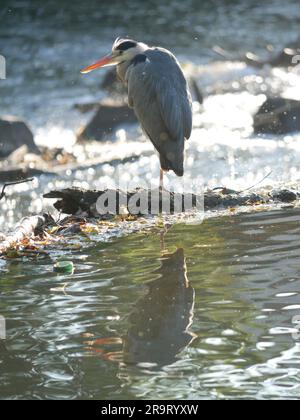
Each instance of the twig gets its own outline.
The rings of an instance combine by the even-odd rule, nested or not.
[[[2,189],[2,191],[0,195],[0,200],[2,200],[5,196],[5,189],[10,186],[17,185],[29,182],[31,182],[35,179],[33,178],[28,178],[30,179],[26,179],[18,181],[7,183],[5,183]]]
[[[212,190],[213,191],[221,190],[224,191],[223,194],[241,194],[250,190],[254,188],[260,184],[268,178],[273,172],[272,170],[271,172],[267,174],[264,178],[257,183],[246,189],[239,191],[237,191],[231,190],[225,187],[217,187]]]
[[[271,172],[266,175],[263,179],[254,185],[246,189],[239,192],[240,193],[242,193],[248,191],[252,189],[260,184],[268,178],[270,177],[273,172],[272,170]]]

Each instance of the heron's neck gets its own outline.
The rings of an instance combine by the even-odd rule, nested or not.
[[[117,74],[119,79],[124,83],[126,83],[126,73],[128,69],[131,64],[131,61],[126,61],[119,63],[117,66]]]
[[[133,52],[131,59],[129,59],[117,65],[117,71],[118,77],[123,81],[121,82],[126,83],[126,73],[133,60],[135,56],[139,54],[143,54],[147,49],[149,49],[148,45],[147,45],[143,43],[138,43]]]

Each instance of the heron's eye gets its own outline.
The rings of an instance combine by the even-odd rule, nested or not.
[[[122,55],[123,53],[123,51],[121,49],[119,52],[119,55]]]

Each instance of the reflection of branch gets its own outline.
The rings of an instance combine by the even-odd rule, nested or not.
[[[33,178],[29,178],[31,179],[26,179],[18,181],[8,183],[4,184],[2,191],[0,195],[0,200],[5,197],[5,189],[9,186],[11,186],[16,185],[24,183],[31,182],[35,179]]]

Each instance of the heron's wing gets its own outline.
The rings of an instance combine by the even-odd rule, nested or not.
[[[153,114],[159,112],[161,118],[172,139],[176,141],[184,137],[189,138],[191,134],[192,126],[192,121],[191,98],[185,78],[177,61],[173,55],[168,51],[163,49],[148,49],[143,55],[137,57],[129,68],[127,74],[129,104],[134,108],[142,125],[151,137],[152,126],[159,123],[156,117],[150,124],[149,119],[153,118]]]

